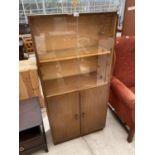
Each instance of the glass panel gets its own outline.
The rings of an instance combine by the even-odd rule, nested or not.
[[[112,52],[114,41],[115,33],[116,17],[116,13],[94,13],[92,14],[80,14],[79,16],[67,15],[34,16],[30,18],[30,24],[31,30],[34,39],[38,57],[38,60],[41,67],[38,69],[40,69],[45,91],[47,97],[49,97],[66,93],[85,89],[95,87],[102,85],[108,84],[110,78],[111,68]]]

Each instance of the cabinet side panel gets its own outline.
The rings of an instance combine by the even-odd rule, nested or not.
[[[63,95],[62,95],[48,99],[48,105],[50,121],[50,125],[52,129],[53,140],[55,144],[58,143],[75,138],[76,137],[80,136],[80,129],[79,110],[79,93],[75,92],[77,93],[71,93]]]
[[[25,83],[25,79],[24,81],[22,74],[20,72],[19,77],[19,98],[20,100],[24,99],[29,98],[29,93],[28,95],[27,87]]]

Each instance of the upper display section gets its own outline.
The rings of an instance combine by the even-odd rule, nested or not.
[[[78,14],[64,15],[55,15],[37,16],[33,16],[29,17],[29,21],[33,40],[34,41],[36,56],[37,54],[37,61],[39,65],[40,76],[42,80],[44,92],[46,97],[50,97],[76,91],[78,91],[95,87],[108,84],[110,80],[112,59],[116,28],[117,20],[117,12],[111,13],[98,13],[80,14],[78,17]]]
[[[94,14],[80,14],[79,16],[69,15],[59,15],[37,16],[31,16],[29,19],[32,35],[33,35],[36,47],[36,52],[38,53],[39,61],[40,63],[44,62],[59,61],[63,60],[74,59],[74,57],[80,57],[80,58],[89,56],[100,55],[108,52],[112,49],[115,33],[116,17],[116,13],[96,13]]]

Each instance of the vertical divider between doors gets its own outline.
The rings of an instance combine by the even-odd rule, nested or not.
[[[81,91],[79,91],[79,116],[80,128],[80,137],[82,134],[82,124],[81,111]]]

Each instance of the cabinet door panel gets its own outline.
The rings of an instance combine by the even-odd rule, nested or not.
[[[80,96],[81,112],[81,129],[82,135],[104,128],[105,124],[106,117],[107,105],[107,93],[108,89],[107,85],[105,86],[103,86],[90,89],[85,90],[80,92]]]
[[[80,129],[79,110],[79,93],[77,92],[73,93],[71,93],[54,97],[48,99],[48,113],[51,125],[50,123],[50,125],[52,130],[53,140],[55,144],[80,136]]]

